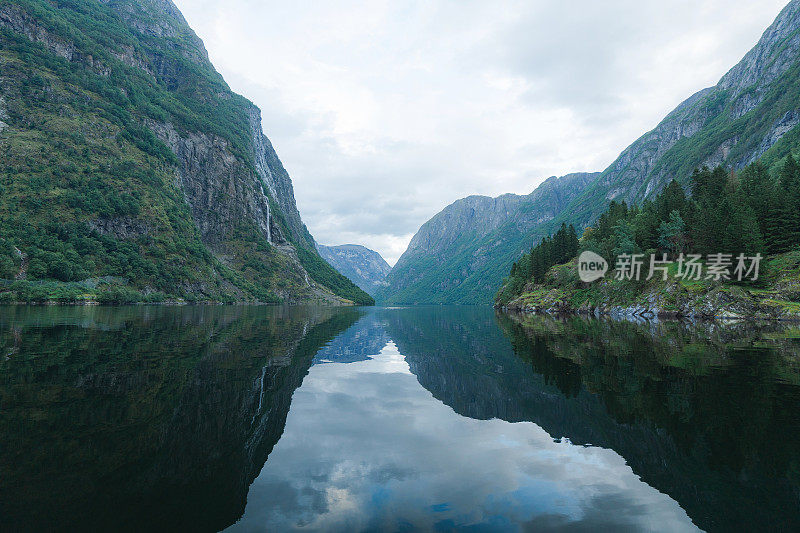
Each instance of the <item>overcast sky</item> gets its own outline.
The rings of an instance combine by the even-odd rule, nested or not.
[[[676,105],[697,90],[715,84],[757,41],[788,0],[552,0],[504,1],[434,0],[352,1],[175,0],[208,49],[212,61],[234,90],[254,101],[263,111],[263,126],[292,178],[299,209],[312,234],[321,244],[362,244],[378,251],[393,265],[421,224],[453,201],[472,194],[530,193],[546,177],[577,171],[599,171],[608,166],[625,147],[654,126]]]

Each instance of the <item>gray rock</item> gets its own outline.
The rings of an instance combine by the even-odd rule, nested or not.
[[[97,42],[88,32],[85,40],[74,37],[75,33],[45,22],[26,4],[0,3],[0,27],[24,36],[65,60],[83,65],[99,75],[109,75],[112,68],[122,68],[118,61],[154,77],[153,82],[180,99],[188,79],[208,78],[211,89],[200,87],[199,94],[215,116],[206,116],[198,109],[199,120],[182,120],[165,108],[157,121],[132,112],[132,118],[151,130],[176,156],[174,187],[183,197],[202,241],[216,259],[208,263],[208,279],[186,288],[188,292],[204,295],[209,293],[205,285],[222,284],[234,294],[239,290],[217,264],[240,270],[247,281],[253,281],[255,288],[272,290],[287,303],[347,303],[326,287],[315,282],[302,264],[309,264],[305,252],[301,263],[298,246],[315,253],[315,243],[302,221],[296,206],[291,180],[262,129],[260,110],[253,104],[231,92],[209,61],[206,48],[171,0],[99,0],[103,6],[94,5],[111,21],[117,17],[131,30],[132,38],[120,43]],[[143,221],[130,217],[94,218],[87,222],[90,228],[102,234],[128,239],[165,231],[151,213],[142,212]],[[107,128],[99,136],[112,140],[121,133],[117,128]],[[0,132],[6,129],[4,103],[0,99]],[[249,262],[264,260],[267,268],[259,270],[259,265],[242,266],[245,256]],[[87,119],[81,126],[100,128]],[[67,12],[77,6],[57,6]],[[89,55],[88,50],[102,57],[102,61]],[[250,255],[247,247],[255,248],[257,253]],[[75,17],[78,33],[81,18]]]
[[[643,135],[622,153],[587,192],[585,196],[616,198],[634,202],[655,194],[672,179],[686,177],[673,175],[670,167],[663,164],[663,158],[680,141],[705,132],[711,121],[718,118],[729,105],[729,120],[735,120],[751,112],[763,102],[773,83],[797,63],[800,51],[800,0],[792,0],[783,10],[772,25],[767,29],[756,46],[713,87],[700,91],[681,104],[651,131]],[[708,148],[704,159],[693,162],[699,166],[727,165],[739,169],[757,159],[800,123],[797,110],[792,110],[777,122],[763,140],[759,137],[754,145],[750,140],[734,136]],[[589,221],[604,209],[605,205],[595,205],[578,213],[581,223]],[[744,157],[731,158],[732,149],[747,141]]]
[[[508,195],[497,198],[472,197],[455,202],[423,225],[387,279],[389,287],[379,292],[379,299],[392,303],[473,303],[492,297],[514,260],[540,239],[556,231],[561,222],[573,223],[579,230],[594,222],[612,200],[637,203],[656,194],[672,179],[686,180],[690,176],[677,173],[676,165],[712,166],[723,165],[739,169],[759,158],[800,125],[800,105],[787,111],[765,107],[765,98],[776,82],[797,84],[797,80],[786,78],[800,58],[800,0],[791,0],[752,50],[713,87],[701,90],[684,101],[655,127],[633,143],[601,174],[587,175],[588,179],[568,180],[567,176],[557,183],[548,180],[528,198]],[[781,114],[764,136],[745,136],[732,132],[721,136],[715,129],[741,118],[754,127],[742,131],[759,130],[755,123],[769,111]],[[674,152],[690,139],[700,148],[690,161]]]

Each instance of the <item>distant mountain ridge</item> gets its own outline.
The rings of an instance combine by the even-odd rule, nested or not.
[[[464,199],[452,204],[423,225],[387,279],[389,286],[379,292],[376,298],[385,303],[489,303],[512,264],[522,253],[543,237],[554,233],[562,223],[574,224],[579,232],[603,212],[612,199],[636,203],[654,195],[673,179],[685,184],[695,167],[723,165],[737,170],[759,159],[773,169],[800,144],[800,0],[792,0],[781,12],[753,49],[713,87],[698,92],[682,103],[652,130],[633,143],[602,173],[591,174],[584,180],[562,182],[557,187],[560,200],[555,202],[553,177],[536,190],[525,208],[515,209],[521,203],[518,198],[500,197],[493,202]],[[450,244],[446,239],[434,245],[432,235],[452,235]],[[504,208],[509,219],[496,227],[491,223],[501,217]]]
[[[388,285],[377,292],[376,299],[385,304],[455,303],[460,304],[490,303],[495,291],[515,260],[546,234],[536,232],[542,224],[555,218],[599,174],[577,173],[561,177],[551,177],[529,195],[506,194],[496,198],[473,196],[456,201],[423,225],[386,279]]]
[[[385,279],[391,270],[390,266],[379,253],[360,245],[346,244],[348,245],[333,246],[317,245],[317,249],[322,257],[340,273],[349,279],[368,294],[374,295],[381,287],[385,286]]]

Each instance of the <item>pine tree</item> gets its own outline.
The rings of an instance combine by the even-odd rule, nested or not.
[[[692,188],[695,207],[692,211],[691,228],[691,241],[695,247],[695,251],[701,254],[719,253],[718,249],[724,239],[730,207],[726,200],[730,194],[732,184],[727,171],[721,167],[717,167],[713,172],[708,169],[696,170],[692,177]]]
[[[677,211],[681,217],[685,216],[687,200],[685,192],[682,186],[677,181],[672,180],[656,199],[656,203],[657,215],[660,220],[665,221],[669,220],[672,212]]]
[[[779,192],[777,183],[771,183],[766,187],[768,198],[767,202],[768,206],[762,213],[760,220],[763,235],[768,253],[773,254],[784,252],[783,232],[786,207],[786,199],[784,195]]]
[[[740,175],[739,195],[741,202],[749,207],[757,216],[760,232],[767,245],[777,236],[778,218],[778,210],[775,201],[775,184],[766,167],[758,161],[744,169]]]
[[[638,246],[643,250],[654,249],[658,247],[658,232],[660,220],[658,214],[658,208],[651,201],[646,201],[642,207],[641,211],[634,220],[635,232],[635,239]]]
[[[722,240],[719,247],[719,251],[736,255],[742,253],[751,255],[766,252],[765,247],[758,221],[752,209],[743,203],[737,203],[734,198],[729,198],[724,201],[729,207],[729,213]]]
[[[571,258],[575,257],[578,253],[580,247],[580,243],[574,226],[571,224],[568,229],[569,255],[570,259]]]
[[[800,244],[800,168],[793,156],[789,155],[780,173],[779,182],[780,193],[783,197],[780,221],[782,228],[782,234],[779,240],[781,248],[786,251],[798,248]]]
[[[681,253],[685,250],[686,240],[686,231],[685,222],[677,209],[670,212],[669,221],[662,222],[658,230],[659,236],[659,246],[667,250],[674,255]]]

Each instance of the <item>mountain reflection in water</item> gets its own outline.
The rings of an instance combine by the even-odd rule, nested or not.
[[[503,530],[797,530],[800,526],[800,346],[797,328],[664,323],[655,324],[497,315],[485,308],[346,309],[237,307],[26,308],[0,307],[0,529],[7,530],[260,530]]]

